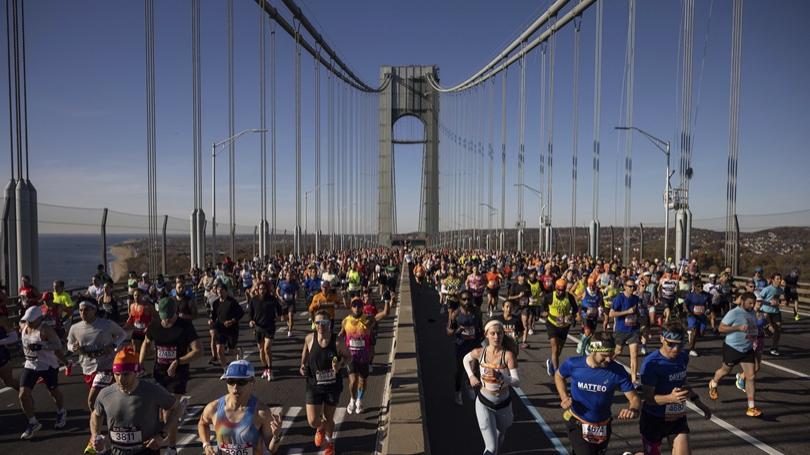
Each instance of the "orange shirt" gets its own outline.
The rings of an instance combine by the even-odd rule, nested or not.
[[[335,312],[336,308],[339,303],[339,298],[336,292],[331,292],[325,296],[323,290],[313,296],[311,303],[309,307],[309,312],[314,314],[316,312],[321,309],[326,310],[329,314],[331,319],[335,319]]]

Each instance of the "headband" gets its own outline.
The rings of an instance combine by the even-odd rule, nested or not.
[[[498,326],[502,329],[503,329],[503,324],[499,321],[494,319],[489,321],[488,321],[484,328],[484,332],[486,333],[489,329],[489,328],[497,325]]]
[[[590,352],[594,352],[605,353],[613,352],[615,347],[615,343],[611,344],[610,342],[606,342],[597,340],[591,340],[589,344],[589,348]]]
[[[681,332],[676,332],[668,331],[664,330],[662,333],[663,339],[668,340],[676,342],[683,342],[684,336],[685,335]]]

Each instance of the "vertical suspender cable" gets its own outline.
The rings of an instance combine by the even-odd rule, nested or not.
[[[501,235],[499,248],[502,252],[505,248],[505,202],[506,180],[506,124],[507,120],[506,116],[507,74],[507,69],[503,70],[501,93],[501,196],[500,215],[501,219],[500,226]]]
[[[13,114],[15,102],[12,93],[13,82],[12,69],[12,44],[13,40],[12,35],[11,19],[12,11],[12,0],[8,0],[6,4],[6,20],[7,42],[7,73],[8,89],[9,111],[8,117],[9,123],[9,133],[10,171],[11,181],[15,180],[15,162],[14,157],[15,151]],[[21,178],[23,176],[16,174]]]
[[[260,173],[261,177],[260,200],[261,209],[260,224],[260,255],[263,260],[267,252],[267,161],[266,138],[266,132],[262,132],[260,139],[261,169]],[[259,41],[259,85],[260,107],[260,128],[266,130],[266,88],[265,65],[265,23],[264,4],[267,0],[262,0],[259,9],[260,34]]]
[[[524,219],[524,172],[525,150],[525,122],[526,104],[525,97],[526,86],[525,81],[526,65],[525,54],[520,60],[519,102],[519,134],[518,167],[517,222],[519,235],[522,235]],[[519,249],[522,250],[523,246],[521,238]],[[525,42],[523,46],[525,49]]]
[[[300,258],[301,254],[301,193],[302,189],[301,174],[301,157],[302,153],[301,146],[301,63],[300,24],[296,24],[295,47],[294,55],[295,113],[295,186],[296,190],[295,197],[295,237],[294,252],[295,256]]]
[[[271,100],[270,111],[271,156],[271,210],[270,214],[271,218],[271,224],[270,229],[271,233],[270,240],[271,249],[270,253],[275,254],[271,247],[275,245],[276,224],[277,186],[277,173],[276,166],[277,158],[276,139],[277,135],[276,124],[276,109],[277,105],[276,94],[276,71],[275,24],[272,20],[270,23],[270,96]]]
[[[601,85],[602,63],[602,30],[604,7],[604,2],[598,2],[596,12],[596,21],[595,30],[596,38],[594,60],[594,109],[593,118],[594,125],[593,158],[592,219],[598,221],[599,207],[599,181],[600,159],[600,135],[601,113]]]
[[[736,209],[737,175],[739,152],[739,128],[741,61],[742,17],[743,0],[734,0],[732,18],[731,71],[729,118],[729,144],[727,174],[726,230],[726,264],[731,267],[733,272],[737,273],[738,267],[736,246],[737,240],[737,230],[735,225]]]
[[[157,261],[156,254],[156,218],[154,193],[155,189],[155,165],[154,161],[155,133],[154,104],[155,106],[154,79],[154,7],[153,0],[145,0],[145,68],[146,90],[146,131],[147,171],[148,189],[147,193],[148,217],[148,241],[149,263],[149,274],[155,275]]]
[[[636,0],[629,0],[628,5],[628,26],[626,52],[625,62],[626,68],[625,91],[626,100],[625,101],[626,112],[625,125],[633,126],[634,67],[635,53],[635,30],[636,8]],[[630,255],[631,192],[632,184],[632,134],[626,134],[625,177],[625,201],[623,239],[623,260],[625,264],[629,263]]]
[[[328,218],[329,244],[329,249],[334,251],[335,247],[334,241],[335,229],[334,218],[335,220],[335,193],[336,191],[334,179],[335,169],[335,140],[334,117],[334,110],[335,106],[334,99],[334,79],[331,71],[327,73],[328,77],[328,90],[327,105],[328,116],[327,120],[328,126],[327,130],[329,142],[327,148],[328,160],[327,158],[328,165],[327,178],[329,187],[328,196],[328,209],[327,214]]]
[[[489,159],[488,168],[488,182],[487,211],[488,215],[487,220],[487,228],[490,232],[493,227],[493,221],[492,217],[493,213],[493,184],[494,162],[494,149],[493,145],[494,137],[494,94],[495,88],[493,78],[490,84],[487,84],[488,100],[487,108],[488,124],[487,141],[488,139],[488,155]]]
[[[233,137],[235,133],[235,111],[234,68],[234,43],[233,20],[233,0],[228,0],[227,5],[227,45],[228,89],[228,132],[229,138]],[[230,242],[230,252],[232,259],[235,255],[235,151],[235,141],[231,140],[228,144],[229,172],[229,220]]]
[[[689,181],[687,171],[691,165],[691,139],[692,87],[693,78],[692,63],[694,29],[693,31],[694,13],[694,0],[683,0],[683,15],[681,36],[682,40],[683,56],[681,80],[680,119],[680,177],[682,190],[688,191]]]
[[[572,256],[576,254],[576,235],[577,191],[578,156],[579,126],[579,98],[581,35],[581,16],[575,18],[574,43],[573,94],[573,116],[572,161],[572,188],[570,253]]]
[[[538,149],[539,167],[539,175],[538,188],[542,191],[544,187],[545,161],[545,147],[544,145],[547,132],[546,125],[546,115],[548,107],[548,100],[546,88],[546,81],[547,51],[548,47],[546,42],[543,42],[539,53],[540,67],[540,97],[539,120],[540,139]],[[542,225],[545,222],[542,211],[543,211],[544,200],[539,203],[541,212],[539,215]],[[540,239],[541,246],[543,241]]]
[[[547,200],[546,205],[547,210],[546,212],[549,229],[554,229],[551,227],[552,219],[552,204],[553,156],[553,141],[554,119],[554,66],[555,54],[556,32],[548,38],[548,102],[547,125],[547,139],[548,143],[547,152],[547,166],[546,173],[547,189],[546,196]],[[550,250],[553,246],[553,236],[549,235],[549,244],[545,247]]]
[[[315,214],[315,235],[316,239],[315,246],[315,252],[319,254],[320,242],[320,232],[321,226],[320,222],[321,198],[321,150],[320,97],[320,65],[317,58],[314,60],[315,98],[314,128],[315,150]],[[317,53],[320,54],[320,48]]]

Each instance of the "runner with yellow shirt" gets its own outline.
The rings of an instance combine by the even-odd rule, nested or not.
[[[547,317],[546,326],[550,343],[551,356],[546,361],[547,372],[549,376],[553,376],[559,365],[559,356],[562,350],[568,335],[569,329],[575,324],[578,317],[578,308],[575,297],[571,293],[566,290],[568,282],[564,278],[560,278],[555,283],[555,291],[546,295],[543,304],[547,313]]]

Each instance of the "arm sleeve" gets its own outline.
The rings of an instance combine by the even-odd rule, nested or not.
[[[503,375],[503,379],[504,383],[505,383],[511,387],[519,387],[520,381],[517,367],[509,370],[508,375]]]
[[[472,366],[475,361],[475,360],[472,356],[471,352],[470,352],[465,355],[462,362],[468,377],[472,376],[474,375],[473,368]]]

